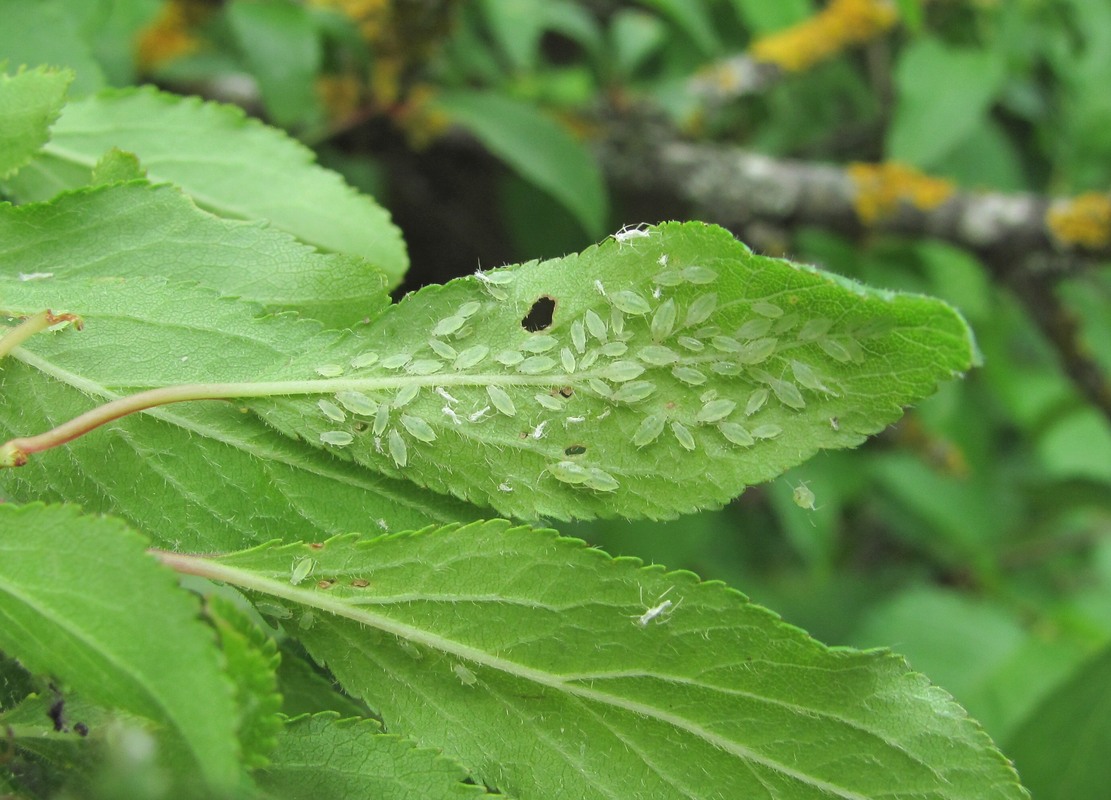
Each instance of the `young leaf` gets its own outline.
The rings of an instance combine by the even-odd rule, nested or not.
[[[233,681],[238,715],[238,738],[243,764],[249,768],[263,767],[270,763],[270,755],[276,746],[283,725],[279,713],[283,701],[277,690],[277,670],[280,660],[276,643],[229,601],[217,595],[206,598],[206,613],[217,633],[226,664],[226,671]]]
[[[0,118],[5,122],[0,129],[0,178],[5,178],[29,161],[33,155],[48,139],[49,127],[57,117],[64,102],[66,90],[73,77],[69,72],[41,68],[31,71],[24,71],[12,76],[0,72]]]
[[[76,507],[35,504],[24,507],[3,504],[0,513],[0,649],[15,654],[31,671],[55,675],[90,701],[109,708],[122,709],[154,721],[160,728],[167,760],[178,774],[194,774],[216,789],[229,789],[236,785],[239,773],[234,711],[229,684],[221,672],[212,636],[196,619],[196,605],[178,587],[173,575],[146,555],[144,539],[114,519],[82,516]],[[155,636],[172,643],[172,647],[151,646]]]
[[[412,742],[398,736],[382,734],[378,721],[370,719],[340,719],[332,712],[290,719],[278,741],[278,749],[270,766],[256,775],[258,784],[276,799],[360,797],[382,800],[419,798],[425,800],[474,797],[486,794],[480,786],[462,783],[467,776],[459,765],[431,750],[416,747]]]
[[[389,531],[437,522],[474,519],[478,510],[425,492],[410,483],[351,468],[327,454],[280,435],[233,404],[210,402],[175,405],[119,420],[99,436],[84,437],[69,444],[70,453],[46,454],[19,470],[0,470],[0,494],[22,503],[37,499],[81,502],[87,509],[123,516],[163,547],[211,551],[234,549],[280,536],[321,538],[366,526],[368,520]],[[0,296],[7,311],[26,314],[48,307],[80,313],[87,324],[82,333],[72,329],[37,335],[0,363],[0,431],[10,437],[48,428],[122,394],[173,383],[241,380],[288,361],[321,336],[318,325],[285,317],[258,319],[258,306],[161,279],[128,279],[125,293],[117,281],[48,279],[0,281]]]
[[[739,797],[933,798],[1022,798],[1016,775],[979,727],[946,695],[891,654],[826,648],[719,583],[701,583],[690,573],[642,567],[635,559],[614,560],[581,542],[496,521],[376,538],[340,537],[318,546],[267,546],[215,559],[162,554],[174,569],[238,585],[256,596],[316,608],[315,624],[298,632],[304,644],[347,688],[381,714],[387,728],[457,759],[481,781],[520,799],[549,797],[606,798],[631,796],[697,798]],[[313,580],[291,585],[291,567],[306,556],[314,559]]]
[[[223,293],[254,301],[271,310],[293,310],[339,328],[376,315],[388,304],[385,274],[362,260],[342,255],[321,255],[282,232],[257,223],[223,220],[201,211],[173,185],[155,186],[132,184],[95,187],[63,195],[52,202],[0,207],[0,276],[21,274],[99,278],[161,277],[197,281]]]
[[[318,389],[362,396],[377,410],[352,411],[343,421],[320,410],[316,397],[250,401],[273,426],[362,465],[520,517],[669,516],[722,504],[751,484],[767,481],[821,449],[853,447],[900,416],[901,406],[931,394],[938,382],[970,367],[976,357],[969,329],[954,308],[931,298],[872,290],[808,267],[755,255],[720,228],[690,222],[628,232],[576,256],[483,273],[409,295],[361,332],[319,349],[268,377],[293,382],[307,393],[325,365],[352,365]]]
[[[7,183],[10,193],[24,201],[49,199],[63,188],[77,188],[88,184],[90,171],[103,153],[114,147],[134,153],[146,168],[152,181],[170,181],[182,187],[200,207],[226,218],[267,221],[313,247],[367,259],[389,276],[391,285],[398,283],[409,265],[400,234],[385,211],[370,198],[351,189],[336,174],[314,165],[311,152],[279,131],[247,118],[239,108],[180,97],[150,89],[108,91],[66,106],[52,130],[51,140],[32,164]]]

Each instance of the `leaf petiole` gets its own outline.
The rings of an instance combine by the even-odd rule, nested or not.
[[[32,336],[62,322],[73,322],[78,331],[84,326],[80,317],[71,313],[55,314],[48,309],[25,318],[21,323],[6,332],[0,339],[0,360],[8,355],[17,347]]]

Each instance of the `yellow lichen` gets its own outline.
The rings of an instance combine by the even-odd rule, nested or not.
[[[1095,249],[1107,247],[1111,242],[1111,197],[1105,194],[1090,192],[1070,199],[1057,201],[1051,206],[1046,215],[1046,224],[1054,237],[1060,244]]]
[[[163,5],[158,15],[151,24],[139,32],[136,42],[136,62],[141,70],[150,70],[181,56],[195,52],[200,46],[199,40],[193,33],[193,29],[211,12],[211,8],[191,0],[172,0]]]
[[[860,220],[868,226],[896,214],[900,204],[905,203],[924,211],[932,210],[946,201],[955,191],[954,185],[948,181],[932,177],[906,165],[890,162],[879,164],[852,164],[846,170],[855,185],[854,207]]]
[[[775,64],[785,71],[802,71],[839,53],[849,46],[866,42],[879,36],[894,26],[899,19],[894,4],[889,0],[833,0],[824,10],[804,22],[756,41],[750,49],[751,56],[756,60]]]

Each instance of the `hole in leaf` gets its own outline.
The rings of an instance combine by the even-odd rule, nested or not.
[[[522,326],[529,332],[537,332],[546,329],[551,326],[556,305],[556,300],[548,295],[544,295],[537,299],[521,322]]]
[[[558,394],[565,398],[570,398],[574,393],[573,387],[569,386],[563,386],[558,389]]]
[[[568,456],[576,456],[584,454],[586,453],[586,447],[582,445],[576,444],[567,447],[564,452]]]

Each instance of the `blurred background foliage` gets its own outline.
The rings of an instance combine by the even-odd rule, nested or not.
[[[1111,231],[1105,211],[1111,177],[1111,5],[1104,0],[563,0],[41,0],[0,0],[0,56],[13,64],[55,63],[77,69],[77,94],[143,82],[240,104],[314,148],[321,161],[384,203],[404,232],[414,265],[403,291],[496,265],[576,251],[623,225],[690,215],[675,197],[644,196],[610,177],[598,144],[615,136],[661,135],[816,163],[899,162],[967,189],[1058,197],[1100,192],[1086,235],[1105,248]],[[890,646],[959,699],[1013,759],[1037,799],[1105,797],[1111,765],[1111,583],[1111,423],[1069,380],[1057,354],[1020,303],[975,254],[923,236],[897,238],[855,228],[756,221],[734,232],[759,250],[817,264],[878,286],[937,294],[961,308],[978,333],[984,366],[909,412],[901,423],[857,451],[823,454],[769,486],[754,487],[725,509],[665,524],[603,522],[562,528],[606,549],[726,581],[831,645]],[[1058,297],[1079,323],[1078,349],[1111,370],[1111,271],[1098,257],[1057,280]],[[711,100],[691,88],[720,62],[757,54],[745,64],[777,73],[758,90]],[[813,511],[792,501],[800,482],[817,496]]]

